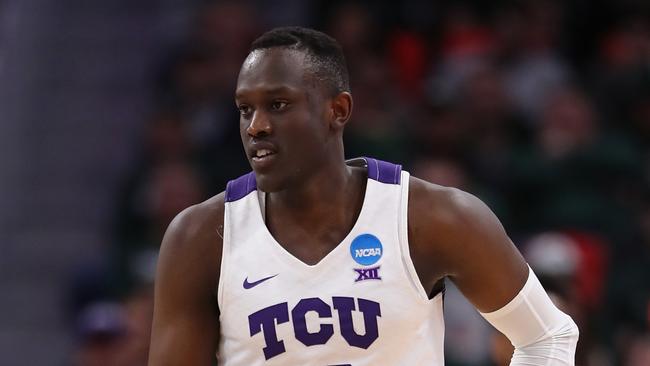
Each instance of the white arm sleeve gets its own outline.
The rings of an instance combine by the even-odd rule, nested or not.
[[[508,304],[493,312],[480,314],[498,330],[508,337],[515,349],[511,362],[511,366],[569,366],[573,366],[575,362],[575,351],[579,334],[577,327],[571,318],[556,307],[546,293],[530,267],[527,281],[521,291]]]

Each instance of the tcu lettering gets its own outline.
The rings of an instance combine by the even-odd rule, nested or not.
[[[363,315],[365,330],[365,334],[361,335],[357,334],[353,327],[352,311],[357,310],[355,306],[355,299],[350,297],[332,297],[333,307],[338,313],[341,334],[350,346],[366,349],[378,338],[378,323],[377,318],[381,316],[379,303],[361,298],[357,299],[358,309]],[[295,338],[305,345],[309,346],[326,344],[335,332],[332,324],[320,324],[319,330],[315,332],[307,331],[306,314],[311,311],[315,312],[319,318],[332,318],[332,307],[319,298],[301,299],[291,311]],[[281,324],[289,321],[289,313],[288,304],[284,302],[263,309],[249,315],[249,327],[251,338],[262,331],[266,345],[263,349],[264,356],[267,360],[286,351],[283,341],[278,339],[276,328],[276,323]]]
[[[381,254],[381,249],[379,248],[368,248],[364,249],[356,249],[355,252],[355,256],[358,257],[376,256],[380,256]]]

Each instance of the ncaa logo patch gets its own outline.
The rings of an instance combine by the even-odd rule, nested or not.
[[[378,238],[371,234],[361,234],[353,240],[350,246],[350,252],[352,257],[358,264],[366,266],[375,264],[382,257],[383,251],[383,246]]]

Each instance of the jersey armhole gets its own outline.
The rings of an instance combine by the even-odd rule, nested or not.
[[[398,227],[399,245],[401,253],[402,264],[410,283],[418,298],[427,303],[434,299],[429,299],[429,294],[424,288],[415,269],[411,256],[408,238],[408,211],[409,189],[409,173],[405,171],[402,171],[401,176],[401,187],[399,220]]]
[[[220,315],[224,309],[225,301],[226,275],[229,273],[228,268],[230,256],[230,240],[231,236],[230,217],[230,204],[227,202],[224,203],[224,219],[223,228],[222,247],[222,251],[219,275],[219,279],[217,293],[217,303]]]

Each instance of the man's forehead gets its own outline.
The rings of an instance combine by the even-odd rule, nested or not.
[[[308,60],[305,53],[299,50],[275,47],[267,49],[255,50],[250,53],[244,62],[240,71],[238,82],[238,88],[243,87],[249,88],[259,84],[290,85],[297,86],[304,85]]]
[[[243,64],[241,69],[255,67],[263,63],[305,63],[307,55],[305,51],[284,47],[270,47],[272,48],[257,49],[250,52]]]

